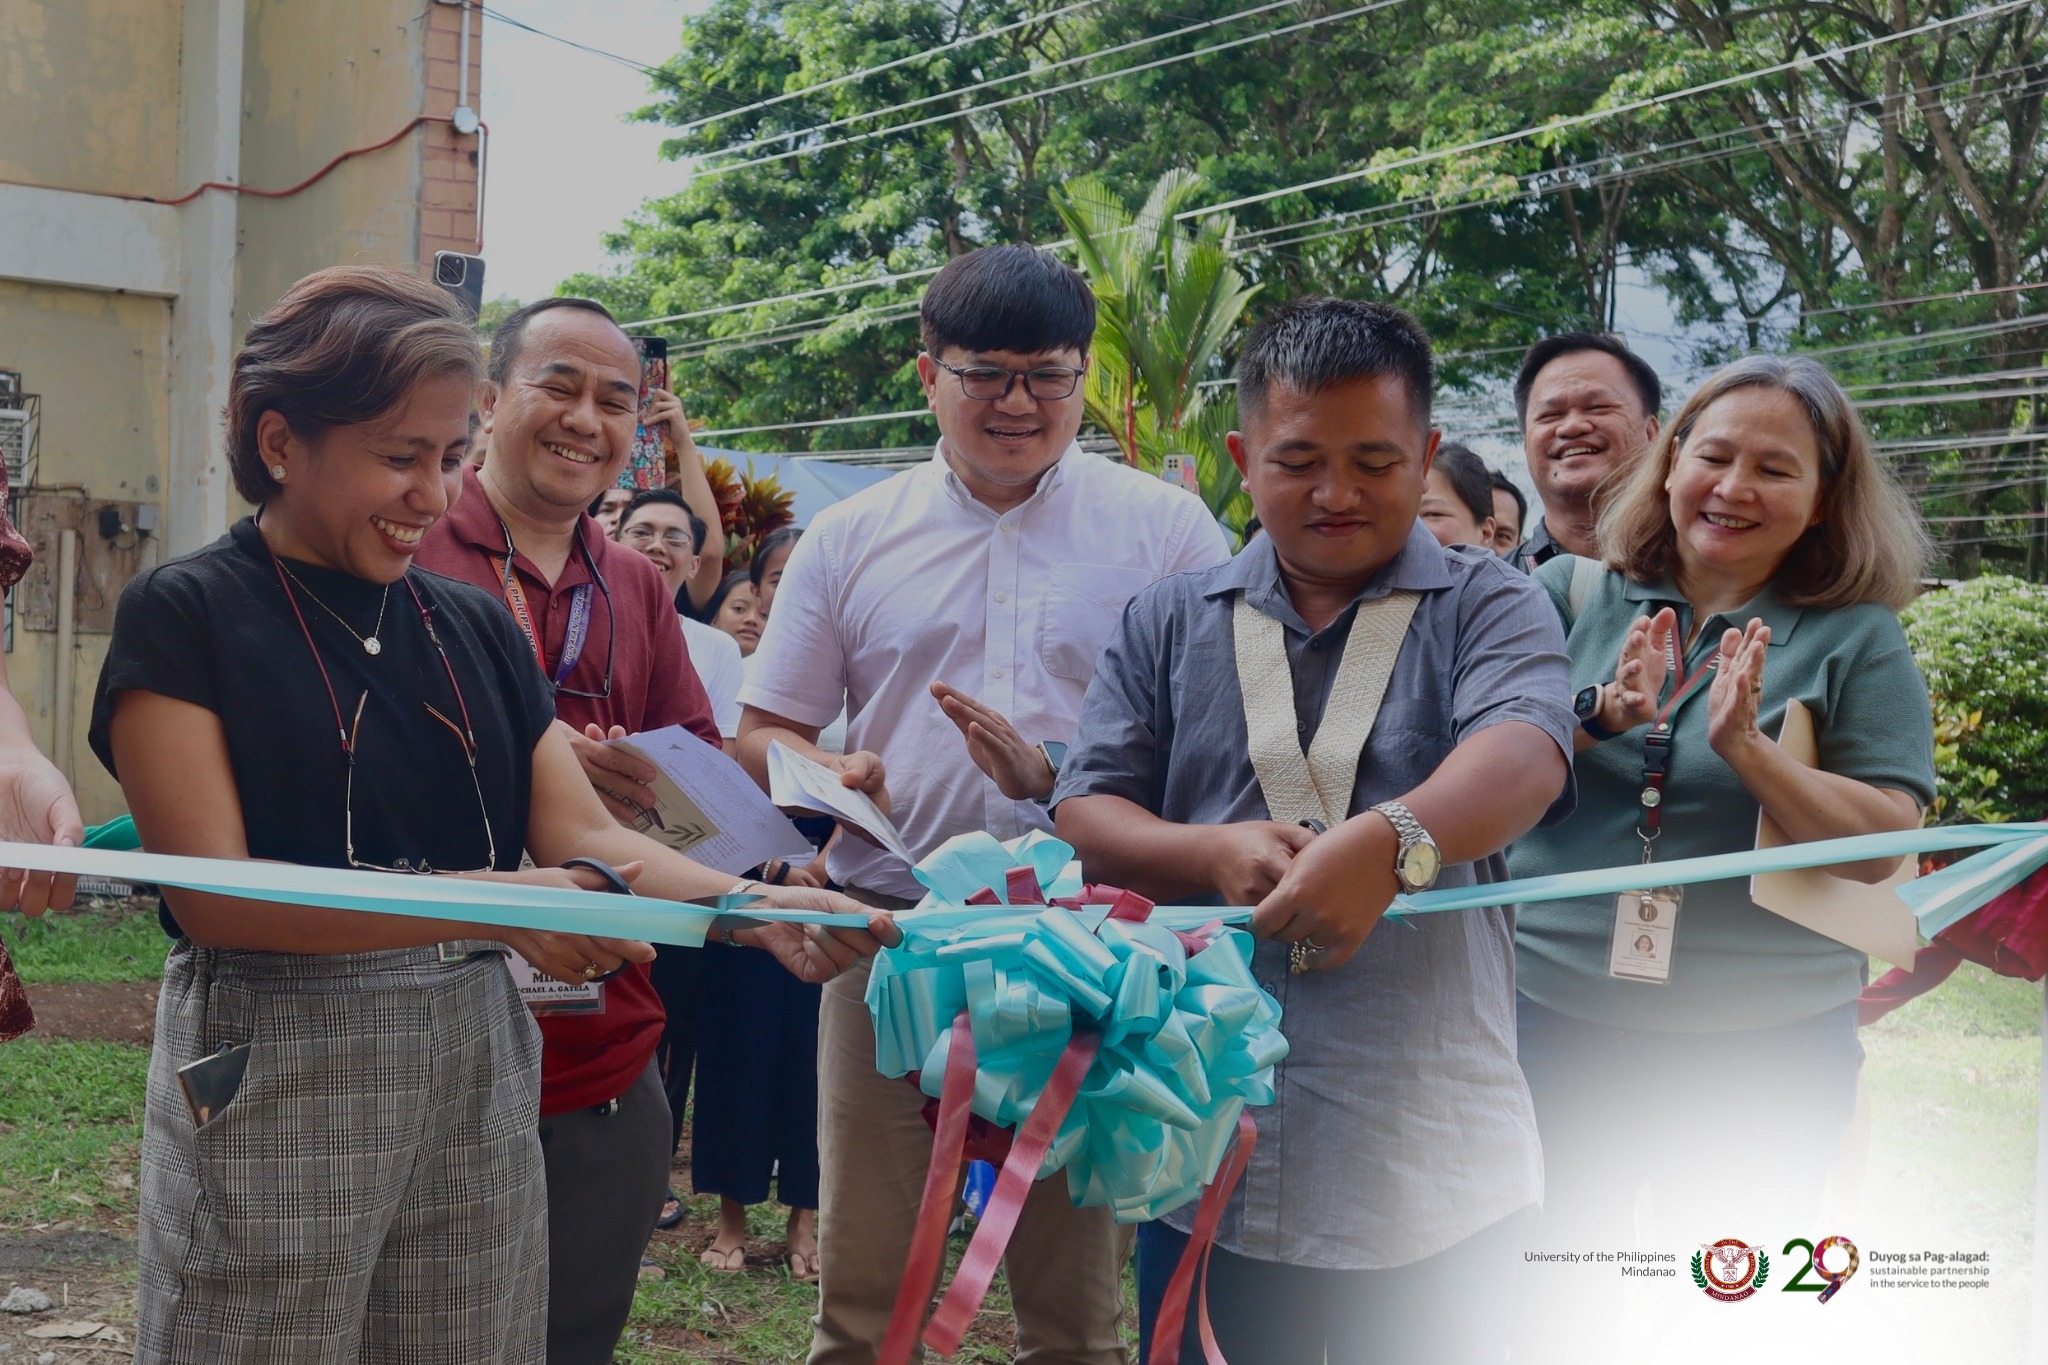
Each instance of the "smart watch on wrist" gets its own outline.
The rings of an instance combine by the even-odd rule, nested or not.
[[[1592,685],[1577,693],[1574,702],[1574,709],[1581,729],[1595,741],[1603,741],[1616,737],[1620,732],[1609,729],[1601,723],[1599,717],[1605,692],[1604,685]]]
[[[1051,772],[1055,788],[1068,748],[1066,744],[1055,741],[1047,740],[1035,746],[1037,750],[1045,760]],[[1034,798],[1042,805],[1049,804],[1052,791],[1048,790],[1047,795],[1042,798]]]
[[[1395,860],[1396,878],[1403,890],[1411,893],[1426,890],[1435,883],[1442,867],[1442,856],[1438,845],[1405,804],[1398,801],[1385,801],[1370,808],[1383,815],[1393,827],[1400,841]]]

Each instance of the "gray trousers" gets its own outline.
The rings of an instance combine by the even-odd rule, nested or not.
[[[629,1315],[637,1283],[640,1258],[656,1225],[667,1188],[672,1153],[670,1115],[657,1061],[651,1061],[616,1104],[570,1111],[540,1119],[539,1132],[545,1159],[550,1257],[546,1358],[549,1365],[609,1365]]]
[[[181,941],[167,960],[147,1090],[139,1236],[139,1301],[135,1361],[152,1365],[538,1365],[542,1358],[547,1242],[537,1125],[540,1038],[496,953],[443,965],[432,948],[352,955],[310,956],[199,949]],[[196,1131],[175,1071],[226,1044],[250,1043],[246,1072],[232,1100]]]

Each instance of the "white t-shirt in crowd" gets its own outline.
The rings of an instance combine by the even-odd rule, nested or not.
[[[724,631],[679,613],[689,659],[699,675],[710,701],[714,722],[721,736],[728,738],[736,737],[742,708],[738,700],[745,664],[738,642]]]
[[[803,724],[825,726],[844,706],[849,717],[846,751],[875,751],[883,760],[893,818],[911,851],[920,858],[953,835],[983,829],[1005,840],[1051,824],[1036,802],[1011,802],[973,765],[963,737],[928,692],[941,679],[1003,713],[1026,740],[1071,742],[1093,667],[1131,596],[1160,577],[1223,563],[1229,554],[1223,533],[1198,498],[1159,479],[1071,446],[1030,498],[1002,515],[974,500],[937,450],[932,459],[820,512],[788,559],[763,641],[752,658],[740,701]],[[829,857],[834,880],[892,896],[917,897],[924,891],[906,866],[864,840],[842,839]]]

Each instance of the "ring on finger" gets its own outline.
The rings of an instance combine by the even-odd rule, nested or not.
[[[593,961],[586,964],[582,971],[584,981],[595,981],[602,973],[602,969]]]

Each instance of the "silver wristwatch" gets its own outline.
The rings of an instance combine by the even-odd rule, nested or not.
[[[1426,890],[1435,883],[1442,867],[1441,851],[1431,836],[1404,804],[1398,801],[1385,801],[1370,808],[1389,819],[1400,840],[1394,869],[1401,888],[1410,893]]]

